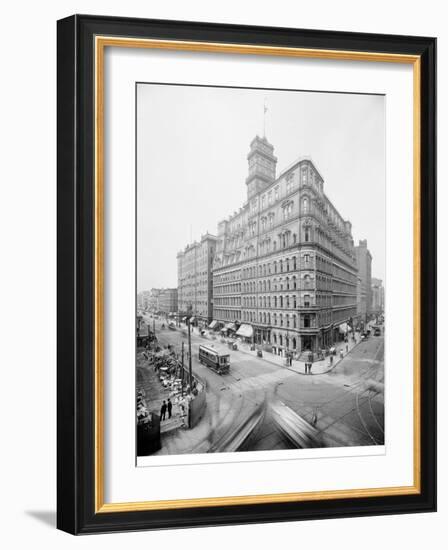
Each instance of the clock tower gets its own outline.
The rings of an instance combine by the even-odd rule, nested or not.
[[[249,201],[256,194],[264,189],[275,180],[276,174],[276,168],[277,158],[273,155],[274,150],[273,146],[269,143],[265,137],[261,138],[257,135],[252,141],[250,145],[250,151],[247,157],[249,166],[249,173],[246,179],[247,191],[247,196]]]

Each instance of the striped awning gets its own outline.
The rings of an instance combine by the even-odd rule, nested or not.
[[[242,324],[238,330],[236,334],[239,336],[241,336],[249,338],[253,336],[253,329],[251,325],[243,324]]]
[[[213,320],[209,325],[209,328],[213,329],[217,326],[218,322],[217,320]]]

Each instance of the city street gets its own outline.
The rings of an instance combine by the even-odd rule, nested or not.
[[[196,328],[192,334],[192,365],[194,373],[207,384],[207,411],[205,417],[196,428],[162,438],[162,449],[159,453],[207,452],[223,432],[232,433],[263,403],[281,402],[316,429],[321,441],[321,446],[376,445],[384,443],[384,398],[383,391],[384,369],[384,338],[372,336],[365,341],[359,342],[330,372],[323,374],[305,375],[294,369],[294,361],[291,369],[268,361],[271,354],[265,353],[263,358],[256,357],[245,351],[231,351],[218,338],[214,340],[199,335]],[[268,406],[266,408],[263,420],[248,440],[244,450],[261,450],[293,448],[297,446],[277,425]],[[198,348],[201,343],[230,354],[230,374],[221,376],[198,362]],[[162,320],[155,320],[156,333],[160,346],[171,344],[180,355],[183,340],[185,343],[185,363],[187,364],[187,342],[185,326],[173,330],[161,328]],[[153,320],[145,315],[145,319],[151,327]]]

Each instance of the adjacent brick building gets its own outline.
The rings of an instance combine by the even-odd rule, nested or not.
[[[212,265],[216,247],[216,237],[208,233],[201,237],[199,242],[194,242],[185,247],[185,249],[177,254],[178,268],[178,310],[180,314],[194,316],[199,324],[209,324],[212,319],[213,301]]]

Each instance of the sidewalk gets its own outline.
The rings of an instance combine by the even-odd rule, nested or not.
[[[330,355],[322,360],[313,362],[311,371],[311,375],[315,375],[326,374],[335,368],[339,362],[361,342],[360,334],[355,332],[355,340],[354,342],[350,335],[348,343],[340,342],[333,346],[336,350],[336,355],[333,356],[333,363],[330,362]],[[302,375],[310,375],[305,373],[305,361],[293,359],[291,365],[286,365],[286,358],[267,351],[263,351],[263,357],[260,359],[287,369]],[[250,355],[258,359],[256,350],[251,352],[250,345],[238,343],[238,351]],[[343,357],[341,358],[340,353],[341,349],[343,353]],[[345,350],[348,344],[348,352]]]

